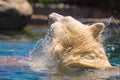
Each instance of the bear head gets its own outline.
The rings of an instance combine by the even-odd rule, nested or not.
[[[50,52],[49,52],[53,58],[59,62],[59,68],[71,69],[72,68],[88,68],[93,69],[102,68],[106,68],[111,67],[110,63],[109,62],[103,47],[101,43],[98,40],[99,37],[105,26],[103,23],[95,23],[91,25],[87,25],[83,24],[79,21],[70,16],[63,16],[59,14],[55,13],[51,13],[49,16],[50,27],[51,31],[52,42],[51,43]]]

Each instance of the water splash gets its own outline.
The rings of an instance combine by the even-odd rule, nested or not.
[[[41,70],[45,70],[49,68],[47,67],[50,67],[54,65],[55,63],[55,62],[52,58],[48,52],[49,52],[50,45],[52,37],[51,39],[51,33],[49,30],[48,32],[44,39],[42,39],[40,38],[36,43],[33,49],[29,54],[29,60],[25,61],[21,61],[23,65],[24,64],[30,66],[31,68],[37,71]]]
[[[119,55],[120,51],[120,25],[119,21],[116,20],[116,23],[114,20],[116,19],[114,17],[110,17],[109,19],[105,24],[106,26],[103,32],[102,40],[104,40],[102,42],[105,48],[107,54],[110,61],[113,66],[120,66],[119,60],[120,60],[119,56],[120,58],[120,53]]]
[[[115,19],[113,16],[109,18],[107,22],[106,20],[107,23],[105,23],[106,28],[107,27],[111,24],[112,20],[116,20]]]
[[[105,28],[102,34],[103,34],[103,38],[102,36],[103,40],[103,44],[105,44],[105,42],[112,41],[109,43],[118,42],[113,40],[117,40],[118,37],[119,39],[119,34],[120,30],[119,23],[114,21],[116,19],[114,17],[110,17],[105,23]]]
[[[50,33],[49,33],[44,37],[46,38],[42,39],[40,38],[36,43],[33,49],[29,54],[30,57],[40,57],[44,54],[48,52],[50,45],[51,40]]]

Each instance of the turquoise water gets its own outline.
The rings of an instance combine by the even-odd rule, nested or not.
[[[14,56],[28,56],[29,51],[33,49],[35,42],[36,41],[30,40],[23,41],[21,40],[10,41],[6,40],[0,40],[0,55],[3,56],[9,56],[7,55]]]
[[[47,72],[43,70],[39,71],[39,73],[37,72],[32,71],[29,67],[24,67],[8,66],[0,66],[0,80],[50,80],[49,74],[47,74]],[[30,51],[32,50],[36,42],[35,40],[17,40],[13,41],[9,40],[0,40],[0,55],[3,56],[28,56]]]
[[[20,68],[22,67],[8,66],[0,66],[0,80],[50,80],[49,74],[45,71],[44,70],[39,72],[35,72],[30,69],[28,68],[30,67],[26,67],[22,68],[24,67]]]
[[[88,73],[89,71],[85,73],[80,73],[79,76],[75,75],[74,76],[72,75],[57,73],[57,74],[53,72],[49,72],[46,70],[41,70],[35,71],[30,68],[32,67],[27,66],[23,67],[19,66],[0,66],[0,80],[98,80],[96,79],[103,80],[120,80],[120,75],[118,75],[114,77],[110,76],[112,78],[94,78],[95,73],[93,74],[92,75],[90,70],[90,73]],[[0,40],[0,56],[28,56],[29,54],[33,49],[34,48],[37,41],[34,39],[28,39],[24,40],[14,39],[16,40],[11,39],[8,39],[4,40]],[[111,64],[114,65],[119,66],[120,64],[120,56],[119,54],[120,52],[115,53],[115,55],[117,54],[117,56],[111,56],[110,58],[111,53],[112,54],[114,55],[114,52],[111,50],[107,50],[107,47],[106,50],[107,54],[108,52],[108,56],[110,59]],[[106,71],[102,74],[108,74],[112,75],[120,73],[120,70],[119,72],[117,71]],[[39,33],[39,30],[35,30],[32,32],[36,32],[38,31]],[[97,74],[99,71],[96,72],[96,73]],[[104,71],[100,71],[100,73],[102,72]],[[86,78],[87,77],[89,78]]]

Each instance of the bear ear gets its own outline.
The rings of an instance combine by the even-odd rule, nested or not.
[[[89,29],[94,37],[95,38],[99,37],[100,33],[101,33],[105,26],[104,23],[96,23],[92,25],[89,27]]]

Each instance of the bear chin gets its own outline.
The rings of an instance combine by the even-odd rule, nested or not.
[[[65,66],[63,67],[70,68],[76,68],[89,69],[94,69],[107,68],[112,66],[108,63],[110,62],[104,62],[106,61],[100,62],[100,63],[93,60],[92,61],[88,60],[81,60],[83,59],[75,60],[71,59],[70,61],[66,60],[67,61],[63,60],[61,64]],[[101,66],[102,64],[102,68]],[[99,63],[99,64],[98,65],[98,63]],[[104,63],[105,63],[105,64],[104,65]],[[107,63],[109,64],[106,64]]]

